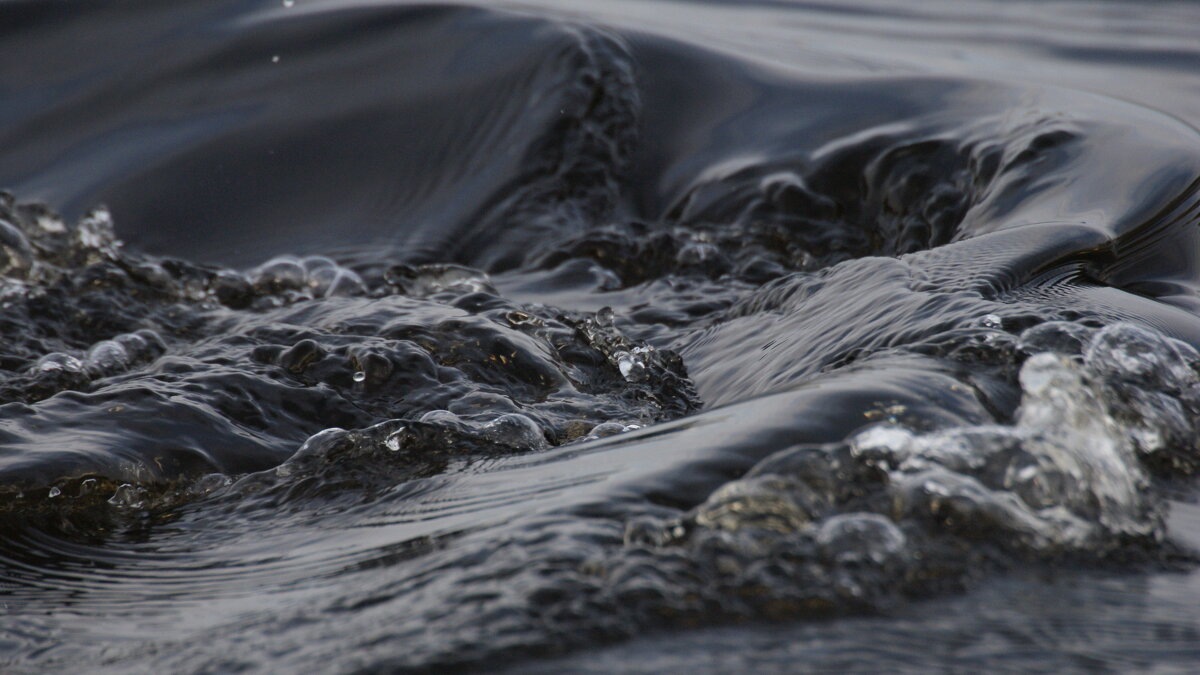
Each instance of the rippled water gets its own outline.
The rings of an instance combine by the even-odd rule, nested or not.
[[[551,672],[787,670],[1189,669],[1197,660],[1200,518],[1193,477],[1200,463],[1200,7],[1183,3],[558,1],[461,4],[355,1],[96,3],[15,0],[0,10],[0,241],[0,669],[16,672],[400,671],[461,667]]]

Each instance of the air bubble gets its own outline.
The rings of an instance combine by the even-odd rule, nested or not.
[[[822,496],[808,490],[804,486],[777,476],[757,476],[727,483],[720,487],[696,510],[695,522],[704,527],[732,532],[748,527],[770,530],[784,534],[802,531],[818,516],[830,506]]]
[[[585,440],[594,440],[619,434],[625,432],[626,426],[615,422],[603,422],[592,428],[585,438]]]
[[[1117,383],[1121,382],[1148,388],[1182,391],[1195,379],[1195,373],[1180,356],[1179,352],[1162,335],[1128,323],[1119,323],[1104,328],[1095,335],[1085,355],[1085,363],[1089,369],[1111,382]]]
[[[85,370],[85,365],[81,360],[71,355],[59,352],[53,352],[40,358],[33,368],[33,371],[40,374],[50,374],[63,372],[68,373],[83,373]]]
[[[320,297],[325,295],[329,289],[334,279],[337,275],[337,269],[331,266],[308,269],[306,281],[306,285],[312,292],[315,297]]]
[[[132,333],[116,336],[112,340],[124,349],[130,360],[136,360],[140,357],[146,355],[150,349],[146,341],[141,336]]]
[[[167,347],[165,342],[162,338],[156,331],[149,329],[140,329],[132,334],[140,338],[145,344],[150,353],[156,356],[161,354],[166,351]]]
[[[300,263],[307,273],[311,273],[319,269],[326,268],[337,268],[337,263],[332,259],[326,256],[316,255],[310,255],[300,259]]]
[[[461,418],[452,412],[442,409],[427,412],[420,417],[419,421],[425,423],[447,425],[457,425],[461,423]]]
[[[272,259],[252,271],[251,276],[255,290],[261,293],[276,293],[301,290],[306,285],[307,272],[298,259],[292,256],[281,256]],[[277,61],[278,57],[272,59]]]
[[[129,353],[121,344],[113,340],[105,340],[95,344],[89,349],[86,359],[86,369],[95,376],[102,376],[116,373],[128,368],[130,361]]]
[[[241,309],[247,307],[253,299],[253,288],[251,282],[242,274],[229,270],[221,270],[209,282],[209,291],[221,304],[234,309]]]
[[[359,383],[366,381],[366,373],[362,371],[357,371],[353,374],[352,378],[354,382]]]
[[[331,427],[312,435],[284,462],[276,467],[274,472],[277,477],[285,478],[305,475],[337,454],[344,452],[353,447],[354,440],[351,434],[342,428]]]
[[[1028,354],[1047,352],[1053,352],[1068,355],[1076,355],[1082,353],[1089,341],[1094,330],[1076,323],[1061,321],[1049,321],[1030,328],[1021,333],[1018,343],[1018,349]]]
[[[60,488],[56,486],[54,486],[49,489],[48,498],[55,498],[61,496],[62,492]]]
[[[195,482],[192,487],[193,492],[205,495],[222,488],[230,486],[233,482],[232,478],[224,474],[218,473],[212,473],[202,477]]]
[[[357,273],[351,270],[343,268],[338,268],[328,285],[324,293],[325,297],[353,296],[363,294],[366,289],[365,283]]]
[[[902,558],[907,542],[905,535],[890,519],[875,513],[848,513],[834,516],[822,523],[816,534],[816,541],[822,557],[831,562],[842,566],[867,564],[880,566],[892,564]]]
[[[515,448],[541,450],[547,447],[546,439],[540,427],[530,417],[517,413],[509,413],[501,416],[484,426],[481,431],[484,437],[489,440]]]

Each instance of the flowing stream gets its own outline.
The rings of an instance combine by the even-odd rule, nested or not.
[[[7,672],[385,672],[512,668],[512,672],[961,671],[1190,670],[1200,653],[1200,237],[1200,4],[1160,2],[561,0],[444,3],[395,0],[194,0],[113,2],[0,1],[0,360],[0,670]]]

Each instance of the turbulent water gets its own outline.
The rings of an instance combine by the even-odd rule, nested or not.
[[[0,8],[0,360],[0,669],[10,672],[385,672],[459,667],[524,671],[955,670],[1189,669],[1200,656],[1200,512],[1193,477],[1200,465],[1200,6],[1172,3],[577,0],[459,4],[370,0],[93,3],[9,0]]]

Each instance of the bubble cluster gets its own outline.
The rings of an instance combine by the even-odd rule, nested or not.
[[[363,429],[349,430],[338,428],[325,429],[311,436],[288,458],[273,469],[248,475],[232,483],[227,481],[213,489],[228,487],[236,493],[253,493],[264,489],[289,493],[297,482],[315,476],[327,475],[343,482],[349,476],[358,475],[363,487],[370,485],[385,489],[407,478],[443,470],[450,460],[503,454],[536,452],[547,449],[549,444],[541,428],[532,418],[518,413],[484,416],[465,417],[446,410],[432,410],[415,420],[388,420]]]
[[[74,423],[117,429],[125,443],[119,455],[97,447],[87,471],[75,467],[67,453],[47,460],[47,468],[13,468],[0,487],[0,513],[42,505],[54,487],[56,508],[86,510],[95,498],[112,507],[141,503],[149,510],[170,495],[192,495],[189,480],[202,476],[270,475],[280,485],[294,480],[304,457],[316,454],[340,462],[382,463],[386,471],[363,470],[357,485],[379,487],[468,458],[528,452],[612,433],[599,425],[618,418],[620,432],[689,413],[699,403],[679,356],[623,334],[611,308],[594,313],[515,303],[500,296],[484,272],[460,265],[396,265],[364,276],[326,256],[277,256],[246,272],[127,251],[115,237],[110,215],[99,209],[70,225],[46,208],[5,198],[0,203],[0,252],[9,262],[0,284],[8,329],[5,359],[0,359],[0,401],[27,404],[9,410],[15,442],[37,445],[44,414],[70,414]],[[350,429],[355,453],[314,450],[328,445],[317,432],[332,428]],[[81,474],[96,482],[81,502],[75,477]],[[86,447],[107,442],[101,434],[71,441]],[[179,431],[180,441],[163,451],[163,435]]]
[[[472,418],[461,416],[447,410],[434,410],[423,415],[417,420],[408,422],[386,437],[384,444],[390,451],[414,450],[444,442],[460,447],[486,448],[491,447],[508,451],[539,451],[548,448],[549,444],[540,426],[531,417],[518,413],[508,413],[492,417],[476,416]]]
[[[469,267],[453,264],[425,264],[423,265],[396,265],[388,269],[385,274],[385,280],[400,292],[414,297],[429,297],[444,293],[461,294],[479,292],[496,293],[487,274]]]
[[[702,503],[676,518],[632,520],[626,528],[626,546],[660,552],[668,575],[686,587],[688,575],[714,575],[724,594],[765,593],[740,611],[756,615],[789,598],[797,584],[823,584],[828,592],[805,587],[801,611],[886,604],[897,592],[918,594],[956,583],[979,566],[1002,566],[1012,559],[1055,560],[1066,556],[1095,561],[1110,555],[1157,549],[1164,539],[1163,507],[1152,477],[1192,472],[1200,451],[1195,445],[1200,356],[1189,346],[1133,324],[1116,323],[1097,329],[1056,321],[1029,327],[1016,340],[1026,357],[1018,372],[1022,398],[1012,423],[956,427],[920,432],[888,422],[867,427],[837,444],[797,446],[767,457],[740,479],[722,485]],[[685,551],[686,565],[668,552]]]
[[[136,366],[150,363],[167,351],[166,343],[157,332],[149,329],[141,329],[134,332],[117,335],[112,338],[94,343],[78,355],[61,352],[52,352],[41,357],[28,368],[24,376],[29,379],[27,392],[32,396],[42,398],[62,390],[77,389],[95,380],[123,373]]]
[[[341,296],[362,295],[367,291],[362,279],[356,272],[340,266],[331,259],[323,256],[309,256],[302,258],[291,256],[278,256],[264,263],[250,272],[249,283],[257,293],[265,295],[283,295],[292,300]]]

